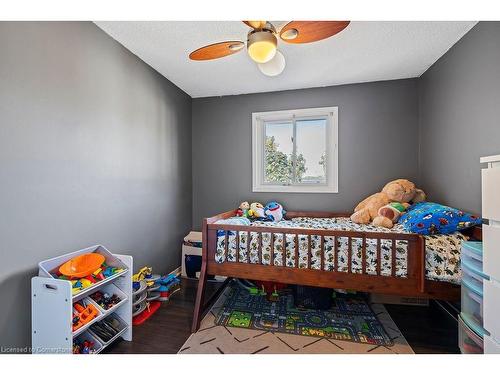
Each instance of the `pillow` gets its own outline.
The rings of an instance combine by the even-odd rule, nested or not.
[[[399,223],[403,225],[404,229],[410,232],[426,235],[439,234],[448,234],[474,226],[482,223],[481,218],[450,207],[431,202],[419,202],[409,207],[407,211],[400,218]]]

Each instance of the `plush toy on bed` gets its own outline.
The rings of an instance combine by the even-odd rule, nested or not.
[[[264,208],[264,212],[268,220],[276,222],[283,220],[284,216],[287,212],[284,210],[282,205],[274,201],[267,203],[265,207]]]
[[[248,202],[246,201],[243,202],[242,201],[238,208],[235,216],[248,218],[249,216],[249,212],[250,206]]]
[[[253,202],[252,204],[251,202],[250,208],[248,212],[250,218],[254,220],[264,220],[266,217],[264,209],[264,207],[261,203],[257,202]]]
[[[414,183],[405,179],[397,179],[385,185],[381,192],[376,193],[368,197],[358,204],[354,210],[354,212],[351,216],[352,221],[359,224],[371,224],[382,227],[391,228],[397,220],[397,213],[393,209],[398,210],[400,215],[404,210],[399,209],[409,207],[405,204],[421,202],[426,200],[426,195],[421,189],[417,189]],[[386,206],[393,202],[402,204],[403,207]]]
[[[382,226],[391,228],[393,226],[386,220],[390,220],[393,224],[397,222],[401,216],[406,210],[411,205],[408,203],[392,202],[382,207],[378,211],[378,215],[377,220],[383,222]],[[388,223],[385,225],[383,224]]]

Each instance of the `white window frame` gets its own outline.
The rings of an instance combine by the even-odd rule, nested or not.
[[[258,192],[308,193],[338,193],[338,107],[324,107],[320,108],[314,108],[252,113],[252,192]],[[326,145],[327,165],[326,174],[327,182],[322,184],[310,183],[280,184],[274,184],[264,181],[264,165],[265,123],[273,121],[295,121],[311,117],[316,118],[327,118]]]

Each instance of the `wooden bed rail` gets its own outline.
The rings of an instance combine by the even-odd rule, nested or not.
[[[258,270],[254,266],[259,265],[265,267],[257,280],[262,280],[287,282],[283,280],[277,280],[273,275],[277,268],[284,268],[288,271],[295,269],[301,271],[310,270],[316,273],[326,272],[334,275],[327,275],[328,285],[332,285],[332,279],[337,279],[340,283],[345,284],[341,279],[343,274],[351,274],[355,276],[367,275],[368,279],[374,276],[373,284],[381,277],[399,279],[408,279],[408,284],[424,293],[425,276],[424,271],[424,260],[425,256],[422,236],[412,234],[401,234],[382,232],[368,232],[329,230],[318,229],[247,226],[216,224],[207,224],[208,253],[208,266],[210,274],[232,269],[244,272],[246,267],[251,267],[250,275]],[[293,236],[294,265],[286,264],[287,250],[285,245],[281,251],[281,265],[275,265],[274,259],[276,251],[274,242],[277,235],[281,235],[285,244],[287,236]],[[406,276],[396,276],[397,249],[396,245],[397,241],[404,241],[406,245]],[[376,274],[367,274],[367,240],[376,240]],[[382,241],[390,242],[390,275],[385,275],[381,272],[382,254]],[[353,239],[362,240],[361,253],[361,271],[353,272],[352,256],[354,250],[352,244]],[[333,238],[333,263],[335,268],[331,270],[325,270],[325,237]],[[343,271],[339,270],[339,253],[338,238],[347,239],[347,269]],[[312,251],[312,235],[320,238],[320,268],[311,267]],[[307,265],[299,268],[299,236],[307,236]],[[215,260],[217,249],[217,231],[223,231],[225,236],[223,262],[218,264]],[[262,233],[270,233],[269,264],[263,264],[263,242]],[[257,234],[257,262],[251,262],[251,255],[252,251],[249,247],[251,234]],[[244,262],[240,258],[240,233],[246,234],[247,242],[245,249],[246,254]],[[235,261],[228,261],[230,235],[235,237]],[[360,289],[359,282],[356,282],[356,289],[361,291],[372,288],[370,284]],[[282,271],[278,271],[280,278],[285,277]],[[316,285],[315,279],[312,285]],[[356,281],[361,281],[358,277]]]
[[[202,264],[193,320],[193,332],[198,329],[203,313],[204,290],[208,275],[215,275],[290,284],[304,285],[408,296],[413,296],[455,300],[459,298],[460,288],[448,283],[432,282],[425,279],[425,237],[416,234],[385,232],[371,232],[319,229],[215,224],[219,220],[235,216],[236,211],[229,211],[203,220],[202,235]],[[397,241],[406,241],[406,275],[396,275]],[[305,217],[328,218],[349,216],[345,214],[322,212],[288,212],[286,218]],[[347,271],[338,269],[338,238],[347,238]],[[367,272],[367,240],[376,240],[376,272]],[[334,253],[333,270],[325,270],[325,237],[333,237]],[[361,252],[361,272],[352,270],[353,239],[362,241]],[[390,242],[390,275],[381,272],[382,254],[382,241]],[[320,269],[310,266],[313,257],[311,241],[312,236],[319,236],[320,244]],[[307,263],[299,265],[299,236],[307,236]],[[288,235],[294,237],[294,264],[287,264],[287,250],[286,241]],[[277,235],[282,235],[284,245],[281,251],[281,264],[276,265],[275,258],[276,253],[274,242]],[[269,264],[263,263],[263,233],[270,234]],[[225,236],[222,262],[216,262],[218,232]],[[235,248],[236,256],[234,261],[228,261],[229,245],[229,235],[235,236],[236,244]],[[240,233],[247,233],[246,258],[240,259]],[[255,253],[255,249],[250,249],[250,239],[251,233],[257,234],[257,257],[251,262],[250,255]]]

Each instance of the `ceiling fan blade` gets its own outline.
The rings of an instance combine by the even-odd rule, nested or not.
[[[253,28],[256,29],[260,29],[265,27],[266,25],[266,21],[241,21],[244,23],[248,26]]]
[[[240,41],[226,41],[217,43],[216,43],[202,47],[190,53],[189,58],[193,60],[199,61],[216,59],[230,55],[238,52],[243,49],[245,44]]]
[[[318,41],[335,35],[345,29],[349,25],[350,21],[291,21],[280,30],[280,38],[286,42],[295,44],[304,43],[308,43]]]

